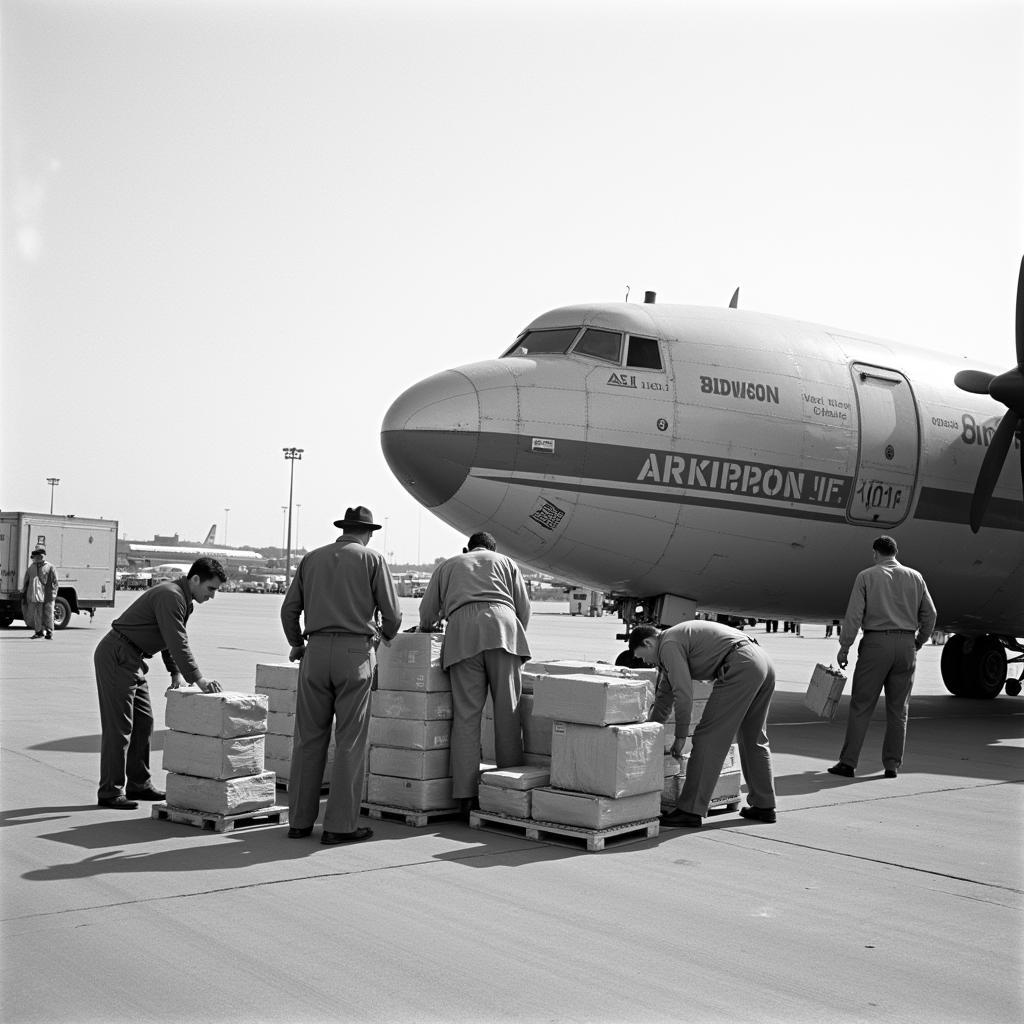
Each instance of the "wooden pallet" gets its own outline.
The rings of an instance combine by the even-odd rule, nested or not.
[[[368,803],[364,802],[361,806],[361,813],[372,818],[380,820],[395,820],[414,827],[423,827],[434,820],[449,818],[456,816],[460,813],[458,808],[452,808],[428,810],[419,810]]]
[[[658,820],[635,822],[599,829],[590,829],[564,824],[517,818],[489,812],[471,811],[469,820],[470,828],[513,834],[531,840],[576,847],[584,846],[588,852],[597,852],[605,849],[606,845],[644,841],[658,836],[660,827]]]
[[[287,824],[288,816],[288,807],[278,805],[230,815],[188,809],[169,806],[165,803],[159,803],[152,806],[151,818],[189,825],[218,833],[228,832],[238,828],[271,824],[280,825]]]

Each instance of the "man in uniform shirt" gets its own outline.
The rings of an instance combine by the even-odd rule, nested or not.
[[[452,686],[453,714],[451,741],[451,766],[454,798],[458,799],[465,814],[476,804],[479,783],[481,718],[488,692],[492,697],[495,737],[495,757],[498,769],[523,764],[523,751],[519,704],[522,695],[521,666],[531,656],[525,633],[531,615],[528,591],[514,560],[496,552],[496,540],[488,532],[474,532],[462,554],[451,557],[435,569],[420,604],[420,630],[431,631],[445,618],[447,623],[442,649],[442,666],[449,671]]]
[[[185,626],[194,606],[212,599],[227,576],[219,561],[205,557],[196,560],[185,576],[154,586],[136,599],[116,621],[97,646],[94,656],[102,731],[98,806],[120,810],[137,809],[137,800],[163,800],[166,794],[153,787],[149,764],[153,719],[149,690],[145,677],[148,670],[145,660],[160,652],[171,677],[171,688],[179,688],[183,680],[207,692],[220,692],[219,682],[205,679],[191,652]]]
[[[712,681],[712,692],[693,737],[684,783],[675,810],[660,819],[668,827],[701,827],[732,742],[738,741],[742,772],[748,787],[748,806],[740,810],[741,816],[766,823],[776,822],[772,759],[765,727],[775,683],[774,667],[756,642],[741,631],[716,621],[690,620],[661,631],[650,625],[637,626],[628,636],[629,649],[644,662],[660,669],[659,683],[667,678],[668,687],[660,686],[650,720],[665,722],[672,702],[675,708],[675,739],[670,750],[673,757],[683,756],[692,715],[693,679]]]
[[[885,778],[896,778],[903,761],[909,705],[916,665],[916,654],[930,636],[936,624],[936,610],[921,573],[900,564],[896,559],[898,548],[893,537],[882,535],[872,545],[874,565],[859,573],[855,581],[841,629],[837,664],[845,669],[848,663],[848,651],[862,627],[864,635],[858,648],[858,659],[853,678],[845,739],[838,762],[827,770],[834,775],[853,777],[874,709],[881,692],[885,691],[886,725],[882,750],[882,760]]]
[[[380,528],[367,507],[348,508],[344,518],[333,523],[344,532],[335,542],[305,554],[281,607],[281,622],[291,649],[289,659],[300,663],[289,788],[289,839],[310,836],[319,813],[320,797],[333,723],[335,739],[335,753],[321,841],[324,846],[369,839],[373,829],[357,827],[361,803],[370,717],[369,710],[375,647],[380,637],[388,643],[399,631],[402,617],[394,584],[383,555],[367,546],[373,532]],[[304,615],[304,629],[300,627],[300,614]]]

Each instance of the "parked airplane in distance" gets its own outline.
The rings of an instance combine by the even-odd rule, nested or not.
[[[942,652],[943,683],[956,695],[993,697],[1003,688],[1019,694],[1020,681],[1006,682],[1009,650],[1024,662],[1024,504],[1016,460],[1006,460],[1010,445],[1021,450],[1020,423],[1024,413],[1024,260],[1017,309],[1016,368],[998,377],[956,358],[840,330],[734,308],[711,308],[645,303],[605,303],[558,308],[535,319],[500,357],[442,372],[411,387],[393,403],[382,425],[382,449],[395,476],[418,501],[460,532],[490,531],[503,551],[539,570],[616,595],[622,620],[671,624],[703,611],[790,620],[825,621],[843,616],[854,575],[871,562],[871,542],[882,532],[896,536],[905,562],[923,572],[938,607],[940,628],[953,633]]]

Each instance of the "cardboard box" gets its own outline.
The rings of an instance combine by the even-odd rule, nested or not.
[[[661,792],[640,794],[617,799],[585,793],[568,792],[553,788],[539,788],[531,791],[532,797],[531,817],[535,820],[571,825],[584,828],[600,829],[628,823],[650,821],[658,818],[661,804]]]
[[[531,693],[523,693],[520,704],[520,718],[522,726],[524,751],[546,755],[550,755],[551,749],[552,719],[535,715],[535,696]]]
[[[264,761],[264,770],[275,774],[277,783],[287,786],[291,777],[291,756],[282,758],[266,755]],[[328,756],[322,780],[322,787],[329,787],[330,780],[333,769],[333,750]]]
[[[434,810],[455,808],[459,803],[452,798],[452,781],[451,777],[417,780],[400,778],[375,774],[370,774],[367,787],[367,798],[369,803],[379,805],[417,810]]]
[[[633,680],[591,675],[548,675],[535,679],[533,715],[556,720],[596,726],[646,721],[648,712],[648,686],[644,680]]]
[[[371,716],[417,720],[421,721],[450,720],[453,714],[451,692],[416,692],[405,690],[379,689],[371,693]]]
[[[293,746],[293,737],[289,735],[283,735],[268,733],[265,737],[264,751],[267,758],[274,757],[279,759],[290,760]],[[328,762],[333,761],[335,746],[335,740],[332,732],[328,748]]]
[[[296,710],[297,696],[297,691],[277,688],[266,688],[264,683],[256,683],[256,693],[264,695],[267,699],[269,713],[282,713],[293,716]]]
[[[372,774],[415,780],[436,779],[450,776],[450,761],[448,749],[422,751],[396,747],[370,746],[370,770]]]
[[[664,760],[664,773],[666,777],[674,775],[684,775],[689,761],[692,748],[692,740],[688,739],[681,759],[674,758],[670,754],[666,754]],[[740,764],[738,744],[731,744],[722,769],[722,773],[740,770]]]
[[[220,780],[255,775],[264,772],[264,734],[226,738],[200,735],[170,730],[166,733],[161,767],[166,771]]]
[[[836,714],[847,677],[841,672],[818,663],[816,666],[804,698],[804,704],[820,718],[831,721]]]
[[[267,723],[267,732],[272,734],[283,735],[290,737],[294,734],[295,715],[290,713],[271,711],[268,710]]]
[[[276,797],[276,782],[274,773],[265,771],[256,775],[224,780],[218,780],[177,773],[168,773],[166,777],[166,803],[170,807],[201,811],[223,815],[238,814],[274,805]]]
[[[690,722],[687,732],[687,745],[685,749],[688,753],[692,741],[692,737],[703,715],[707,705],[707,698],[703,699],[695,699],[692,703],[692,710]],[[675,719],[673,711],[665,725],[665,753],[669,751],[675,740]]]
[[[739,769],[721,773],[718,779],[711,798],[711,805],[740,801],[741,796],[742,776]],[[685,779],[685,774],[665,777],[661,798],[662,805],[668,807],[675,807],[682,790]]]
[[[484,772],[481,777],[481,783],[496,787],[519,790],[525,790],[549,785],[550,779],[550,772],[547,768],[526,765],[501,769],[496,769]]]
[[[272,689],[296,691],[298,683],[299,667],[298,663],[282,663],[280,664],[257,664],[255,674],[255,686],[256,692],[266,693]]]
[[[480,810],[512,817],[529,819],[531,815],[532,799],[530,790],[520,790],[486,784],[482,782],[478,788],[478,794]]]
[[[430,692],[450,691],[450,681],[447,673],[441,667],[441,646],[444,637],[440,634],[414,633],[399,633],[388,645],[382,644],[378,650],[378,684],[385,689]]]
[[[419,750],[428,750],[449,747],[451,738],[451,722],[446,720],[434,721],[421,721],[408,719],[381,717],[371,717],[369,735],[369,740],[372,745],[403,747]]]
[[[193,688],[185,689],[167,689],[166,694],[165,726],[171,730],[209,736],[230,737],[265,733],[267,729],[268,713],[266,696],[231,692],[205,693]]]
[[[554,722],[551,767],[551,784],[553,788],[617,798],[662,790],[664,784],[663,727],[658,723],[640,723],[602,727],[562,722]]]

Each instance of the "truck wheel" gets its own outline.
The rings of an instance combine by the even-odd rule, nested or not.
[[[8,613],[0,614],[0,628],[7,628],[13,624],[14,616]]]
[[[63,629],[67,627],[69,623],[71,614],[71,609],[69,603],[62,597],[58,596],[55,600],[54,609],[54,629]]]

